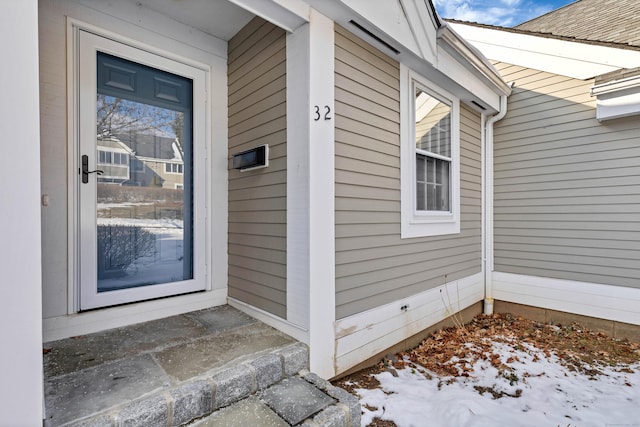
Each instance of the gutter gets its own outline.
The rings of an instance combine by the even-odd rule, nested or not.
[[[482,178],[482,233],[483,237],[482,254],[482,266],[485,289],[484,308],[484,314],[489,315],[493,314],[493,304],[494,306],[492,274],[494,269],[494,254],[493,250],[494,242],[493,228],[494,224],[493,217],[493,195],[494,185],[493,181],[494,163],[493,150],[494,128],[494,124],[505,117],[507,110],[507,103],[508,93],[500,97],[500,108],[497,114],[486,119],[486,115],[482,115],[482,119],[484,132],[482,134],[482,167],[483,171]],[[507,85],[510,92],[514,82],[511,82]]]

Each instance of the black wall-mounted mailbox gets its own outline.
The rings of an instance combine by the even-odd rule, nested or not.
[[[246,171],[260,168],[264,168],[268,166],[269,148],[267,144],[266,144],[233,155],[233,168],[242,171]]]

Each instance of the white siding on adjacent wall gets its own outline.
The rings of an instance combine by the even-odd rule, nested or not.
[[[286,318],[286,66],[286,37],[284,31],[260,18],[255,18],[229,41],[228,63],[229,84],[229,155],[264,144],[269,144],[270,156],[268,168],[244,172],[231,169],[229,173],[229,296],[280,317]]]
[[[595,117],[595,99],[589,95],[593,80],[584,81],[498,62],[497,66],[506,81],[515,81],[515,87],[509,100],[507,117],[495,126],[495,271],[528,276],[540,276],[565,280],[640,288],[640,127],[637,118],[620,119],[600,124]]]
[[[335,70],[336,127],[336,319],[342,319],[432,289],[449,282],[475,275],[481,271],[481,190],[480,115],[465,106],[461,108],[461,234],[426,238],[400,239],[400,180],[399,63],[356,37],[343,28],[337,28]]]

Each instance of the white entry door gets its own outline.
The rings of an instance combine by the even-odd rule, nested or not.
[[[79,134],[78,171],[80,309],[83,310],[205,290],[205,122],[205,71],[152,53],[80,30],[78,34],[78,112]]]

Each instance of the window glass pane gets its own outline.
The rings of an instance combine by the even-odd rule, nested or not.
[[[416,153],[416,209],[420,211],[450,211],[450,172],[451,162]]]
[[[434,211],[436,206],[436,200],[435,202],[436,194],[436,188],[435,184],[431,183],[427,183],[427,210],[430,211]]]
[[[426,182],[426,156],[420,154],[416,154],[416,178],[418,182]]]
[[[182,281],[193,279],[193,173],[191,80],[170,74],[122,59],[99,53],[96,127],[98,148],[105,152],[105,162],[115,164],[104,168],[104,174],[97,178],[98,292]],[[113,70],[134,70],[140,84],[128,91],[123,90]],[[170,81],[177,93],[155,93],[164,88],[153,84],[159,78]],[[177,172],[177,161],[186,163],[185,174],[168,176],[163,172]],[[132,168],[129,167],[129,152],[132,153]],[[185,100],[179,103],[178,94]],[[170,95],[176,95],[175,103]]]
[[[450,211],[450,206],[449,177],[450,175],[450,162],[440,160],[436,160],[436,186],[435,201],[436,205],[433,210],[444,211]]]
[[[415,94],[415,114],[416,136],[416,148],[446,157],[451,157],[451,107],[447,104],[431,96],[420,89],[416,87]]]

